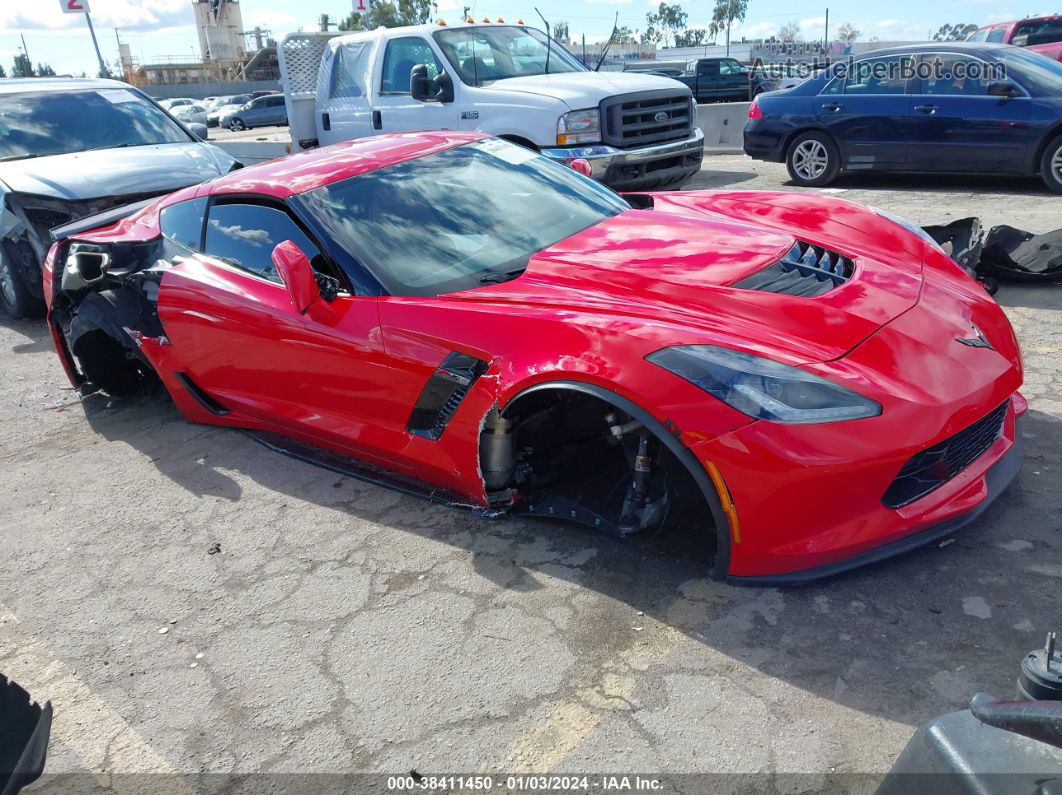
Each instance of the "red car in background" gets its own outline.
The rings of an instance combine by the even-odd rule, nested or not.
[[[493,514],[507,512],[579,522],[619,536],[640,532],[694,532],[716,578],[775,584],[810,580],[890,555],[953,532],[979,514],[1013,478],[1019,465],[1022,369],[1017,342],[1003,311],[924,234],[888,214],[835,198],[800,193],[701,191],[618,195],[576,172],[521,147],[471,133],[428,132],[374,137],[294,155],[179,191],[122,220],[90,219],[59,229],[45,269],[50,329],[62,363],[81,393],[127,394],[160,381],[190,421],[248,429],[268,446],[363,478]]]
[[[1048,15],[1050,16],[1032,17],[1013,21],[996,23],[979,28],[967,37],[967,41],[1011,44],[1041,53],[1053,60],[1062,61],[1062,15]]]

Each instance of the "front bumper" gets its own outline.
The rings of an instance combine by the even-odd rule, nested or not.
[[[704,134],[699,128],[694,128],[692,135],[683,140],[626,150],[601,144],[561,148],[543,148],[540,153],[550,158],[566,164],[576,159],[585,159],[591,164],[593,178],[618,190],[636,190],[651,186],[660,185],[691,176],[699,170],[703,156]]]

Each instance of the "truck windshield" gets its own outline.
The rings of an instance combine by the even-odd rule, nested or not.
[[[0,160],[12,160],[98,149],[183,142],[192,140],[177,122],[136,92],[125,88],[102,88],[94,90],[47,91],[0,94]]]
[[[307,192],[297,198],[339,244],[367,268],[391,295],[420,296],[445,294],[511,280],[521,274],[534,254],[631,207],[608,189],[536,153],[497,139],[487,139],[400,163]]]
[[[512,26],[485,26],[449,29],[435,32],[434,36],[445,56],[465,84],[478,86],[502,79],[525,76],[586,71],[586,67],[554,40],[547,48],[547,36],[536,29]]]

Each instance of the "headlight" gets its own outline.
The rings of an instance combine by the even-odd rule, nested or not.
[[[566,146],[585,143],[595,143],[601,141],[600,122],[600,113],[596,108],[569,112],[559,117],[557,127],[557,136],[556,141],[558,146]]]
[[[753,418],[792,424],[825,423],[879,416],[882,412],[879,404],[833,383],[793,367],[755,356],[706,345],[693,345],[666,348],[649,355],[647,360],[694,384],[733,408]]]
[[[924,230],[907,220],[890,212],[881,209],[876,207],[871,207],[872,210],[881,217],[888,220],[919,237],[934,247],[943,251],[938,243]]]

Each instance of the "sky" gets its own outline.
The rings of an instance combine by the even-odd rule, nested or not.
[[[945,23],[988,23],[1053,11],[1034,4],[1035,0],[946,0],[932,4],[919,0],[893,0],[881,6],[856,0],[823,0],[822,8],[814,8],[814,2],[797,5],[785,0],[749,0],[746,21],[735,29],[733,38],[771,36],[785,23],[796,22],[806,40],[822,38],[828,1],[831,32],[846,21],[862,32],[861,40],[922,40]],[[131,45],[132,53],[144,63],[181,55],[181,60],[200,55],[194,26],[191,0],[85,0],[90,4],[92,19],[105,61],[117,62],[118,39]],[[61,0],[0,0],[0,62],[8,72],[24,38],[32,61],[49,63],[59,74],[94,73],[97,67],[89,33],[83,15],[61,13]],[[660,0],[438,0],[439,16],[457,18],[464,1],[474,5],[475,15],[539,21],[534,9],[536,5],[551,23],[566,21],[573,40],[585,34],[588,43],[608,38],[616,13],[619,25],[644,30],[645,16]],[[259,25],[270,29],[278,40],[288,31],[317,29],[317,16],[327,12],[336,21],[351,11],[351,0],[240,0],[246,29]],[[681,3],[692,27],[707,25],[715,0],[692,0]]]

